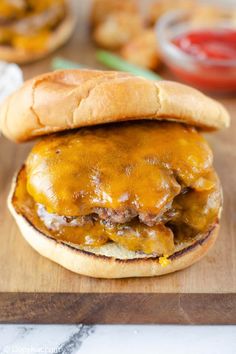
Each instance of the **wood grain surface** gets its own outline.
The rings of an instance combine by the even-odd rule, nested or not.
[[[0,322],[68,323],[82,322],[89,323],[236,323],[236,240],[235,236],[236,220],[236,97],[218,98],[227,107],[231,114],[232,122],[230,129],[207,136],[215,156],[214,164],[223,184],[224,194],[224,209],[220,234],[215,246],[202,261],[183,271],[158,278],[115,280],[104,280],[92,279],[76,275],[40,256],[24,241],[6,207],[6,199],[14,172],[20,167],[32,144],[16,145],[0,136],[0,235],[1,239],[0,248]],[[78,22],[76,30],[70,41],[62,48],[54,54],[73,60],[92,68],[103,68],[95,60],[95,49],[89,38],[88,25],[89,1],[79,1],[76,10],[78,14]],[[42,61],[23,67],[25,79],[50,70],[52,55]],[[170,79],[171,75],[163,71],[162,75]]]

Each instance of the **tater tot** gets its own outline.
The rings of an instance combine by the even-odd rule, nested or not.
[[[93,0],[91,11],[90,21],[92,26],[95,27],[104,21],[109,15],[122,12],[122,13],[137,14],[138,12],[137,0]]]
[[[93,37],[96,43],[100,46],[109,49],[119,49],[133,38],[142,32],[144,27],[141,17],[138,15],[132,15],[128,13],[115,13],[117,14],[112,14],[107,17],[105,21],[96,27],[93,33]]]
[[[126,44],[121,50],[121,55],[128,61],[139,66],[153,70],[157,69],[161,62],[158,49],[156,37],[154,30],[146,30]]]

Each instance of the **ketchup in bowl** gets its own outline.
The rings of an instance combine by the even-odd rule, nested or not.
[[[190,31],[177,36],[171,42],[180,50],[195,59],[195,64],[193,69],[188,71],[188,67],[177,66],[170,64],[172,71],[179,77],[185,81],[197,87],[204,89],[215,91],[229,92],[236,91],[236,30],[225,29],[223,30],[206,30]]]
[[[191,31],[180,35],[173,39],[173,43],[177,46],[184,52],[193,56],[201,60],[202,59],[225,60],[236,60],[236,30],[230,30],[223,30],[217,31],[209,30],[205,30]]]
[[[236,93],[236,28],[228,21],[214,22],[210,25],[193,25],[192,18],[192,14],[189,12],[178,11],[163,16],[157,24],[157,38],[163,59],[172,72],[181,80],[202,90],[219,93]]]

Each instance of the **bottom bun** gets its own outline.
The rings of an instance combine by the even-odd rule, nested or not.
[[[51,32],[48,42],[44,49],[39,51],[29,51],[9,46],[0,45],[0,59],[9,62],[13,62],[19,64],[23,64],[32,62],[41,59],[49,54],[65,43],[71,35],[75,26],[75,18],[70,9],[65,17],[55,30]]]
[[[218,233],[219,227],[217,222],[208,233],[204,234],[197,238],[196,242],[177,252],[170,256],[167,262],[163,258],[148,256],[128,250],[112,242],[97,248],[82,247],[77,245],[59,241],[42,233],[38,230],[22,215],[17,212],[12,202],[16,184],[16,179],[14,179],[11,191],[8,198],[8,207],[16,222],[25,240],[39,253],[43,256],[59,264],[69,270],[82,275],[99,278],[117,278],[140,277],[157,276],[166,274],[180,270],[187,267],[201,259],[208,251],[215,241]]]

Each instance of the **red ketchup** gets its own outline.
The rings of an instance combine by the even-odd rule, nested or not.
[[[183,66],[179,62],[177,67],[174,63],[169,63],[174,73],[183,80],[197,87],[208,90],[223,92],[231,92],[236,91],[236,30],[226,29],[218,30],[200,30],[187,32],[176,37],[172,41],[181,51],[191,56],[195,59],[194,64],[189,67],[186,62]]]

